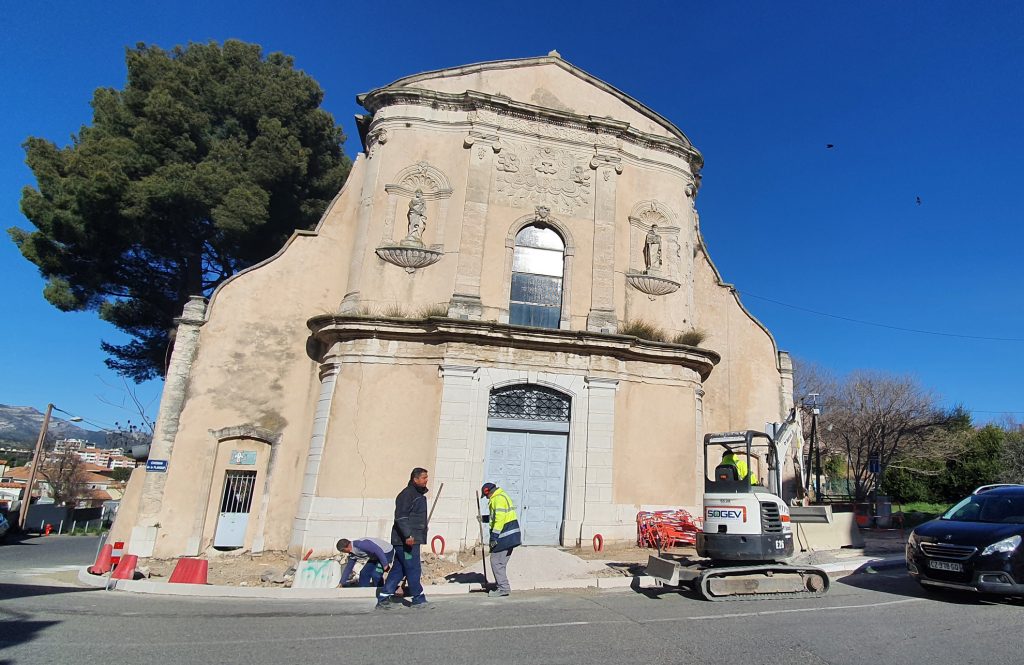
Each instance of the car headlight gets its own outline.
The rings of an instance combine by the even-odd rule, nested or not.
[[[915,532],[911,532],[908,538],[908,542],[907,543],[911,548],[916,550],[918,548],[919,540]]]
[[[982,552],[982,556],[1000,553],[1005,553],[1014,551],[1022,542],[1022,538],[1019,534],[1012,537],[1001,540],[986,547]]]

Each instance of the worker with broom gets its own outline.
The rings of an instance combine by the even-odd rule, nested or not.
[[[487,482],[482,487],[481,492],[488,500],[489,511],[488,522],[490,528],[489,547],[491,551],[491,565],[497,587],[487,594],[492,597],[510,596],[511,590],[507,574],[507,565],[514,549],[522,543],[520,529],[513,503],[507,493],[493,483]]]

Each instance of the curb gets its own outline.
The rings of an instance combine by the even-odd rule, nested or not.
[[[134,593],[174,596],[293,600],[310,599],[375,599],[375,590],[371,588],[327,588],[243,587],[220,585],[174,584],[149,580],[111,580],[110,589]],[[597,577],[544,581],[516,586],[516,591],[537,591],[567,589],[592,589],[603,591],[655,588],[660,584],[652,576],[637,576]],[[906,560],[901,556],[880,559],[860,558],[844,562],[815,565],[807,564],[825,572],[831,577],[904,567]],[[462,584],[450,583],[424,587],[428,596],[456,596],[482,591],[479,583]],[[78,582],[96,588],[106,588],[108,581],[107,576],[96,576],[87,572],[87,566],[82,566],[78,573]]]
[[[173,584],[148,580],[111,580],[110,589],[135,593],[175,596],[238,598],[290,599],[375,599],[375,590],[371,588],[331,588],[327,589],[270,587],[242,587],[219,585]],[[549,581],[517,586],[516,591],[571,589],[623,590],[633,588],[647,588],[657,586],[653,578],[641,575],[633,577],[598,577]],[[483,590],[478,583],[462,584],[451,583],[442,585],[428,585],[424,590],[428,596],[446,596],[461,595]],[[97,588],[106,588],[108,576],[96,576],[87,572],[87,565],[79,568],[78,579],[81,584]]]

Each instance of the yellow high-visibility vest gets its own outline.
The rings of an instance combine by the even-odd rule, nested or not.
[[[741,480],[748,475],[748,465],[744,457],[737,456],[734,452],[729,452],[722,456],[721,464],[735,466],[739,479]],[[749,472],[751,484],[758,484],[757,473],[751,470]]]

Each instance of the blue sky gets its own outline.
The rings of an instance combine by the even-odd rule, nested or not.
[[[236,37],[290,54],[326,91],[325,106],[345,128],[350,156],[360,149],[354,125],[355,95],[412,73],[473,62],[540,55],[556,48],[566,60],[636,97],[678,125],[705,155],[704,183],[698,201],[705,240],[724,278],[738,287],[748,308],[772,330],[781,348],[841,373],[861,368],[914,375],[946,404],[963,403],[981,422],[1011,411],[1024,420],[1024,268],[1021,263],[1024,130],[1024,5],[1017,2],[904,2],[426,3],[134,2],[76,3],[7,3],[0,19],[0,88],[5,91],[0,129],[0,226],[28,226],[18,207],[21,187],[34,183],[20,144],[31,134],[66,144],[71,133],[91,120],[89,101],[95,87],[124,85],[124,47],[140,41],[163,46]],[[99,342],[125,339],[91,313],[60,313],[42,299],[39,273],[5,236],[0,238],[0,264],[5,314],[0,331],[0,403],[44,407],[50,401],[101,426],[138,418],[118,377],[104,368]],[[160,383],[135,388],[152,417],[156,415]]]

